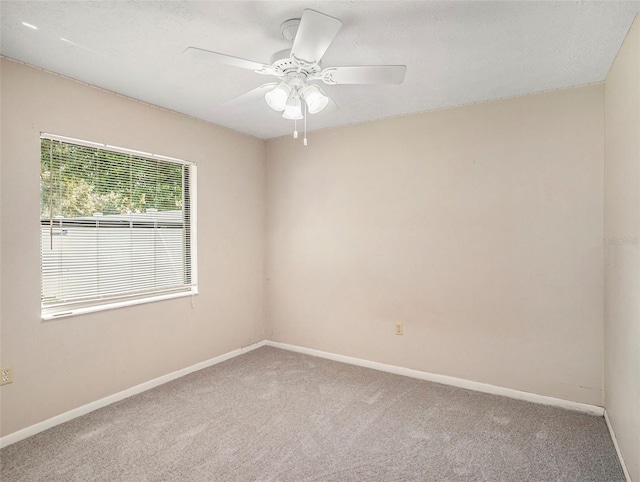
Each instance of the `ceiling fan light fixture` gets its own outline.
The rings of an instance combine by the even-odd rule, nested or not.
[[[298,120],[303,119],[300,96],[294,92],[289,98],[286,103],[286,106],[282,115],[283,118],[291,120]]]
[[[328,97],[321,88],[314,84],[307,84],[302,90],[302,94],[307,104],[309,114],[314,114],[319,112],[323,110],[327,105],[329,101]]]
[[[273,89],[265,94],[265,100],[269,107],[277,111],[281,112],[285,110],[290,93],[292,89],[286,83],[282,82]]]

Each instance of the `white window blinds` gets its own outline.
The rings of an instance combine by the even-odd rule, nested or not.
[[[194,293],[197,287],[195,245],[195,186],[196,166],[189,162],[56,136],[43,134],[41,138],[41,248],[42,280],[41,293],[42,315],[44,319]]]

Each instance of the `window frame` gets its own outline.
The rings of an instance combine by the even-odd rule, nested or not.
[[[198,295],[198,286],[197,233],[197,163],[167,156],[74,138],[41,132],[38,140],[40,148],[44,139],[83,146],[117,153],[188,166],[184,171],[184,182],[189,184],[183,188],[183,196],[188,204],[188,213],[189,221],[185,227],[189,242],[185,244],[185,263],[189,264],[187,270],[190,283],[181,288],[169,289],[161,289],[139,293],[132,292],[106,297],[94,297],[90,299],[69,301],[45,306],[42,297],[43,282],[44,282],[42,246],[40,248],[41,320],[46,321],[59,318],[155,302],[165,300]],[[40,215],[40,238],[42,236],[43,219]],[[51,225],[51,221],[47,219],[47,226]],[[61,220],[61,228],[65,221]]]

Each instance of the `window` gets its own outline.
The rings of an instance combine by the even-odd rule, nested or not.
[[[195,190],[196,180],[196,164],[170,158],[42,133],[41,140],[41,221],[41,296],[42,318],[46,319],[197,293]]]

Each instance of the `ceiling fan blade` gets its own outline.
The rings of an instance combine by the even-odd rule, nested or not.
[[[337,19],[310,9],[306,9],[303,13],[293,44],[291,51],[291,55],[298,59],[312,64],[320,60],[342,26],[342,22]]]
[[[395,65],[393,66],[355,66],[331,67],[323,70],[318,76],[326,83],[331,85],[336,84],[401,84],[404,80],[406,70],[406,66],[402,65]]]
[[[222,104],[225,107],[229,106],[231,107],[236,106],[262,98],[264,98],[264,95],[275,87],[279,83],[275,82],[271,82],[262,85],[230,100]]]
[[[250,70],[259,71],[270,67],[262,63],[236,57],[232,56],[195,47],[188,47],[183,53],[184,55],[199,61],[210,63],[219,63]]]

